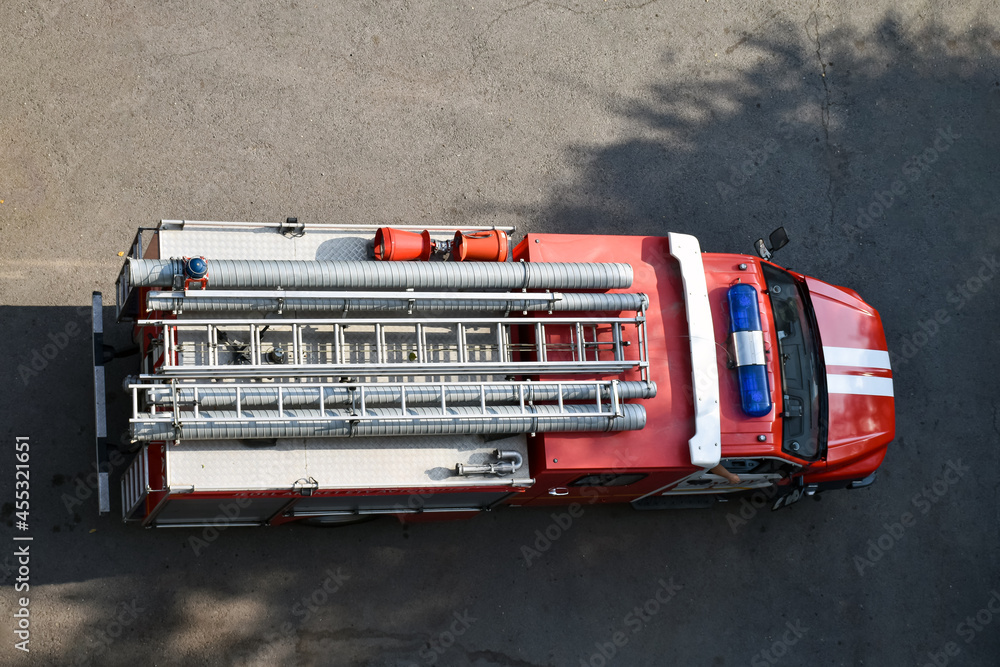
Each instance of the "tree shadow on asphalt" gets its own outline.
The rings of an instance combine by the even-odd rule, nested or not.
[[[804,28],[812,44],[804,49],[787,35],[803,34],[803,26],[775,25],[764,34],[746,35],[725,51],[751,58],[753,67],[681,82],[659,81],[651,86],[651,94],[633,102],[610,99],[602,102],[625,119],[623,134],[633,135],[609,146],[570,146],[567,158],[578,167],[579,178],[551,192],[549,205],[538,211],[520,211],[544,230],[589,233],[610,228],[616,233],[662,234],[669,230],[697,234],[706,250],[747,252],[753,239],[784,223],[796,242],[820,257],[821,265],[809,264],[813,273],[850,275],[837,267],[880,257],[887,242],[914,242],[913,252],[955,260],[973,239],[962,237],[953,249],[939,246],[941,228],[952,231],[958,224],[957,212],[974,204],[976,212],[996,218],[996,206],[986,178],[995,173],[1000,131],[995,119],[1000,106],[1000,45],[995,28],[977,25],[958,35],[939,25],[909,32],[890,14],[869,34],[844,27],[817,35],[812,21]],[[876,194],[889,189],[895,179],[906,185],[906,193],[883,205]],[[939,141],[949,127],[959,139]]]
[[[779,258],[807,273],[856,288],[883,313],[893,341],[913,330],[943,297],[941,284],[960,280],[971,256],[997,249],[997,235],[983,238],[980,231],[1000,222],[994,195],[1000,151],[1000,36],[993,27],[974,26],[958,34],[940,25],[908,32],[891,14],[870,32],[774,24],[763,33],[735,36],[729,51],[752,62],[743,70],[678,82],[661,80],[651,71],[651,95],[631,103],[607,102],[626,122],[626,137],[612,146],[568,146],[567,160],[578,168],[578,178],[555,188],[541,211],[505,204],[541,230],[566,233],[695,234],[708,251],[747,252],[754,238],[784,224],[794,242]],[[435,664],[530,664],[514,655],[518,641],[547,641],[553,646],[544,664],[575,663],[575,636],[542,640],[524,625],[525,607],[546,607],[537,590],[542,582],[570,587],[559,594],[584,598],[566,620],[603,635],[604,622],[587,616],[593,602],[548,566],[526,569],[519,548],[549,521],[547,512],[504,512],[462,523],[402,528],[387,522],[334,530],[287,527],[225,530],[198,554],[190,539],[201,531],[147,531],[121,525],[115,517],[98,520],[93,497],[70,513],[59,497],[90,470],[89,341],[77,337],[50,371],[6,392],[6,409],[19,412],[44,458],[37,465],[37,514],[52,526],[39,527],[32,584],[64,584],[65,602],[87,611],[37,650],[51,664],[130,664],[165,661],[169,664],[261,664],[296,660],[303,664],[428,664],[428,648],[464,609],[472,609],[480,624],[468,641],[497,651],[466,652],[461,643],[436,657]],[[617,571],[623,551],[643,549],[630,524],[650,530],[658,522],[691,536],[706,522],[724,523],[724,515],[632,514],[620,508],[599,508],[588,518],[594,523],[552,553],[552,562],[571,567],[585,549],[591,564]],[[2,320],[17,353],[28,353],[44,337],[79,316],[73,309],[4,309]],[[899,376],[897,392],[908,392],[942,362],[920,357]],[[690,551],[681,540],[661,558],[692,572],[702,569],[700,550]],[[675,658],[703,655],[703,636],[677,637]],[[503,582],[503,601],[519,613],[505,615],[479,579],[488,572],[491,582]],[[331,568],[349,575],[339,591],[318,596]],[[990,414],[990,397],[972,396],[967,409]],[[733,538],[720,555],[740,559],[741,539]],[[913,308],[918,294],[931,295],[927,310]],[[905,193],[889,199],[894,181],[904,183]],[[684,611],[676,608],[665,623],[683,622]],[[900,247],[921,260],[900,263]],[[994,299],[980,311],[996,321]],[[11,498],[11,480],[3,479],[0,492]],[[314,611],[296,604],[323,598]]]

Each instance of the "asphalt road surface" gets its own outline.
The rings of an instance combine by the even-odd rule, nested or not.
[[[603,1],[422,3],[212,2],[109,3],[7,0],[0,49],[0,329],[4,370],[0,392],[0,492],[4,527],[0,665],[569,665],[996,665],[1000,656],[998,260],[1000,253],[1000,20],[995,2],[640,2]],[[113,280],[136,227],[159,219],[278,220],[290,215],[312,222],[514,224],[520,232],[695,233],[707,251],[750,252],[752,240],[783,224],[793,241],[776,259],[799,271],[854,288],[882,313],[893,353],[898,429],[876,486],[833,494],[774,513],[725,504],[708,511],[634,512],[627,508],[589,507],[535,559],[523,555],[555,521],[548,510],[504,510],[461,522],[404,526],[388,519],[337,530],[288,527],[203,531],[145,530],[100,517],[86,478],[92,470],[89,317],[90,292],[113,294]],[[18,436],[31,438],[30,528],[18,532],[14,510],[14,449]],[[19,591],[14,534],[31,535],[28,592]],[[30,654],[16,649],[20,597],[29,597]],[[123,399],[115,393],[109,408],[120,421]]]

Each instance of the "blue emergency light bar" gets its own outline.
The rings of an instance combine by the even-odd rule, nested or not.
[[[752,285],[741,283],[731,286],[727,295],[731,320],[730,327],[730,333],[744,331],[762,331],[756,291]]]
[[[756,290],[752,285],[740,283],[730,287],[727,293],[730,317],[730,331],[740,390],[742,409],[749,417],[763,417],[770,413],[772,405],[763,342],[761,322]]]

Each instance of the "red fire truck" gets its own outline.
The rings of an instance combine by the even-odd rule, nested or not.
[[[301,223],[291,218],[282,223],[167,221],[139,230],[117,281],[117,320],[131,324],[140,360],[125,383],[132,410],[123,446],[136,454],[120,477],[123,520],[149,527],[351,522],[388,514],[405,521],[462,517],[504,506],[545,506],[577,502],[628,503],[639,510],[708,505],[736,494],[764,492],[775,508],[828,489],[865,487],[873,481],[895,431],[892,377],[881,317],[856,293],[779,267],[770,254],[788,241],[783,229],[756,243],[759,256],[703,253],[695,237],[678,233],[664,237],[529,234],[513,245],[510,228],[384,228]],[[100,293],[94,293],[95,379],[98,421],[97,456],[102,472],[108,467]],[[110,480],[101,474],[101,512],[110,511]]]

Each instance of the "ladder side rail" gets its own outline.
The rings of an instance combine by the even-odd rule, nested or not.
[[[201,289],[197,290],[162,290],[155,292],[156,296],[165,298],[216,299],[265,298],[297,298],[344,300],[348,301],[374,299],[409,300],[459,301],[474,300],[554,303],[563,299],[561,293],[554,292],[540,293],[526,293],[506,291],[492,292],[479,292],[469,291],[451,292],[429,291],[401,291],[311,290],[279,289],[274,290]]]
[[[301,377],[318,379],[340,375],[368,377],[381,376],[494,375],[547,374],[620,374],[635,368],[645,370],[647,364],[634,360],[618,362],[607,361],[597,362],[517,362],[510,364],[496,362],[446,363],[441,362],[421,365],[408,362],[389,364],[294,365],[286,364],[237,365],[176,367],[153,376],[160,378],[184,378],[189,379],[210,378],[220,374],[243,378]]]
[[[256,423],[280,424],[285,423],[317,423],[375,421],[439,421],[443,419],[464,421],[484,419],[483,415],[477,413],[467,414],[448,414],[443,416],[439,414],[372,414],[366,410],[365,414],[310,416],[306,415],[282,418],[261,416],[255,417],[249,421]],[[504,421],[528,418],[549,421],[557,421],[570,417],[597,417],[614,418],[615,414],[604,411],[580,411],[565,414],[537,412],[487,414],[489,420]],[[247,421],[224,416],[203,417],[196,419],[185,419],[180,422],[181,426],[188,424],[233,424]],[[156,424],[165,422],[140,419],[134,423],[141,424]]]
[[[182,229],[186,227],[249,228],[288,228],[288,222],[255,222],[164,219],[159,221],[159,228],[178,227]],[[485,225],[454,227],[456,226],[392,225],[394,229],[412,230],[438,232],[454,234],[456,230],[469,231],[487,231],[498,230],[506,232],[510,235],[517,229],[512,226],[503,226]],[[374,231],[386,225],[368,224],[316,223],[301,222],[297,223],[306,231],[315,230],[338,231]],[[148,230],[154,228],[139,228]]]

